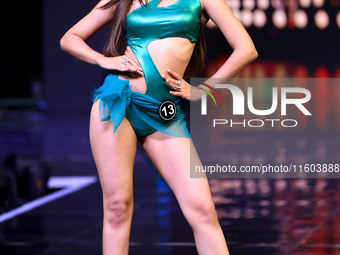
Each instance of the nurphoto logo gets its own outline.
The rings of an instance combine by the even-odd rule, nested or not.
[[[219,100],[222,108],[223,106],[222,101],[220,96],[222,91],[226,90],[230,92],[232,97],[232,115],[245,115],[245,105],[247,105],[249,112],[257,116],[267,116],[274,113],[278,110],[279,100],[280,102],[280,116],[287,116],[287,105],[293,105],[306,116],[312,116],[311,112],[303,105],[311,100],[311,93],[307,88],[293,87],[272,87],[271,96],[272,94],[271,106],[266,109],[255,109],[254,102],[253,87],[248,87],[246,97],[241,89],[235,85],[227,84],[215,84],[214,87],[204,84],[204,85],[209,87]],[[220,118],[215,118],[212,123],[214,128],[218,125],[227,125],[231,127],[238,125],[238,126],[249,127],[261,127],[265,125],[269,125],[272,127],[279,123],[283,127],[296,127],[299,122],[295,119],[276,118],[254,119],[244,119],[241,121],[236,121],[232,119]],[[201,115],[207,115],[207,94],[211,97],[214,102],[215,106],[217,106],[216,100],[210,91],[200,88],[206,92],[202,94],[201,101]],[[222,89],[224,90],[219,90],[220,94],[215,89]],[[279,88],[280,90],[280,98],[279,95]],[[297,95],[301,97],[296,98]]]

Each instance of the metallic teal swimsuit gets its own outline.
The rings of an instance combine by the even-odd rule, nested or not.
[[[161,0],[150,0],[147,4],[139,7],[128,14],[126,20],[125,32],[128,44],[135,55],[142,69],[146,83],[146,93],[144,94],[132,91],[128,80],[123,80],[118,78],[117,74],[111,73],[107,76],[102,86],[93,91],[93,102],[100,98],[100,104],[99,108],[101,121],[112,120],[115,132],[125,115],[130,122],[138,138],[139,137],[144,137],[158,130],[171,136],[180,137],[190,137],[184,118],[185,116],[181,104],[181,98],[174,96],[169,93],[170,89],[161,76],[150,56],[147,48],[150,42],[159,39],[174,37],[179,37],[186,38],[193,42],[197,42],[201,27],[201,5],[200,0],[180,0],[168,6],[162,7],[157,7]],[[159,115],[159,107],[164,100],[171,100],[176,104],[177,112],[174,118],[170,120],[163,120]]]

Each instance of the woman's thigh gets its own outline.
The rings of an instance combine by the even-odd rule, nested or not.
[[[117,130],[113,134],[113,126],[111,121],[100,121],[99,112],[99,99],[92,106],[90,118],[90,140],[92,152],[102,187],[104,199],[112,197],[129,199],[127,198],[132,195],[132,187],[133,167],[136,150],[137,139],[133,130],[128,120],[125,117]]]
[[[153,163],[174,193],[180,205],[185,216],[187,217],[189,213],[196,209],[211,210],[214,206],[207,178],[190,178],[190,162],[196,165],[201,163],[191,139],[189,138],[178,138],[169,136],[157,131],[156,132],[147,137],[143,142],[143,147]]]

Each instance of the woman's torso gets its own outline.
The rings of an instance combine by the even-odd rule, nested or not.
[[[171,2],[166,0],[150,0],[146,8],[138,6],[138,2],[133,4],[127,18],[127,28],[128,45],[124,55],[133,60],[138,66],[142,67],[145,76],[133,75],[126,73],[119,74],[119,78],[129,80],[132,90],[143,94],[148,93],[152,96],[162,100],[165,96],[158,96],[158,92],[172,96],[168,92],[169,88],[163,80],[161,81],[159,76],[163,74],[167,75],[166,70],[170,69],[176,72],[182,77],[192,55],[198,37],[198,33],[202,22],[205,18],[202,14],[200,0],[172,0]]]
[[[173,70],[177,73],[182,77],[189,62],[196,43],[191,43],[186,40],[188,39],[180,38],[172,38],[171,42],[157,42],[149,48],[154,48],[151,56],[161,75],[162,74],[166,74],[167,69]],[[130,80],[131,90],[144,94],[145,94],[146,90],[146,84],[145,77],[140,75],[130,75],[127,73],[117,75],[122,79]],[[128,45],[124,55],[135,62],[140,68],[141,66],[136,57]],[[155,55],[155,57],[152,56]]]

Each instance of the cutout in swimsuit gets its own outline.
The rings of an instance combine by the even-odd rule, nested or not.
[[[158,130],[171,136],[180,137],[190,137],[184,118],[185,114],[181,105],[181,98],[174,96],[169,93],[170,89],[161,76],[148,51],[148,45],[155,40],[176,37],[186,38],[193,42],[197,42],[201,27],[201,5],[200,0],[178,0],[174,3],[167,6],[161,7],[159,5],[162,0],[150,0],[147,4],[139,7],[130,12],[127,16],[125,30],[127,42],[138,61],[143,71],[146,84],[146,90],[145,94],[132,91],[128,80],[119,79],[117,75],[113,72],[107,76],[102,86],[93,91],[93,102],[100,98],[101,99],[99,108],[101,121],[112,120],[115,132],[125,115],[126,116],[138,137],[144,137]],[[159,107],[164,100],[169,100],[175,103],[177,109],[175,117],[170,120],[163,120],[159,115]]]

